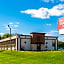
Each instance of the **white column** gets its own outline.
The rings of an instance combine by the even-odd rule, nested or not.
[[[20,52],[20,36],[18,39],[18,49]]]
[[[56,51],[57,49],[57,43],[58,45],[57,41],[59,40],[56,40]]]
[[[15,47],[17,51],[17,47],[18,39],[16,37],[16,47]]]

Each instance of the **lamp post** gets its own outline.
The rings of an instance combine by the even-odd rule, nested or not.
[[[9,24],[8,26],[10,30],[10,49],[12,52],[12,47],[11,36],[11,28]]]

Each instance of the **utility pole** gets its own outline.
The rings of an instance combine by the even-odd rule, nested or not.
[[[10,30],[10,49],[12,52],[12,47],[11,36],[11,28],[9,24],[8,26]]]

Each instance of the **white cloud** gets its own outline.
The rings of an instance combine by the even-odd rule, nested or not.
[[[64,0],[59,0],[62,2],[64,2]]]
[[[14,25],[14,27],[18,27],[20,25]]]
[[[48,32],[51,33],[55,33],[59,31],[51,30],[53,31]]]
[[[63,16],[64,14],[64,4],[60,4],[56,6],[55,6],[51,9],[49,9],[49,12],[50,16]]]
[[[41,0],[48,3],[50,0]]]
[[[5,33],[0,32],[0,35],[3,35]]]
[[[16,24],[21,24],[18,22],[16,22]]]
[[[59,31],[52,30],[45,35],[47,36],[52,36],[53,34],[58,32]]]
[[[14,23],[12,22],[8,23],[11,25]]]
[[[10,30],[8,26],[5,26],[6,31],[7,30]]]
[[[43,7],[37,10],[35,9],[30,9],[23,11],[20,12],[22,13],[31,14],[31,17],[41,18],[42,19],[49,18],[48,9],[47,8],[43,8]]]
[[[59,37],[58,40],[60,41],[64,41],[64,37]]]
[[[54,0],[42,0],[42,1],[47,3],[51,2],[54,3]]]
[[[58,5],[57,5],[50,9],[42,7],[43,8],[35,9],[29,9],[24,11],[20,11],[21,13],[30,14],[32,18],[33,17],[44,19],[47,19],[51,17],[49,16],[63,16],[64,14],[64,4],[60,4]]]
[[[44,35],[46,36],[52,36],[52,34],[48,33],[46,34]]]
[[[46,26],[51,26],[53,24],[46,24]]]
[[[9,31],[10,30],[8,26],[4,27],[7,28],[5,29]],[[12,31],[18,30],[15,28],[11,28]]]
[[[64,0],[40,0],[47,3],[51,2],[52,3],[63,2],[64,2]]]
[[[52,3],[54,3],[54,0],[51,0]]]
[[[9,22],[9,24],[11,28],[12,31],[16,31],[19,26],[20,23],[18,22],[13,23],[15,22]],[[10,30],[8,26],[8,24],[3,25],[5,26],[5,29],[9,31]]]
[[[14,22],[11,22],[9,23],[11,28],[12,28],[16,27],[14,28],[19,27],[20,22],[19,24],[19,22],[12,23]],[[7,27],[7,26],[6,25],[6,27]]]

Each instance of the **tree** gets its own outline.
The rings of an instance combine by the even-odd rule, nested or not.
[[[60,41],[58,41],[58,48],[63,48],[64,50],[64,42]]]
[[[0,39],[1,41],[1,37],[0,35]]]
[[[2,38],[2,39],[10,37],[10,34],[7,33],[3,35]]]
[[[3,39],[10,37],[10,34],[8,33],[5,34],[0,38]],[[12,37],[13,36],[17,34],[15,34],[11,34]]]

